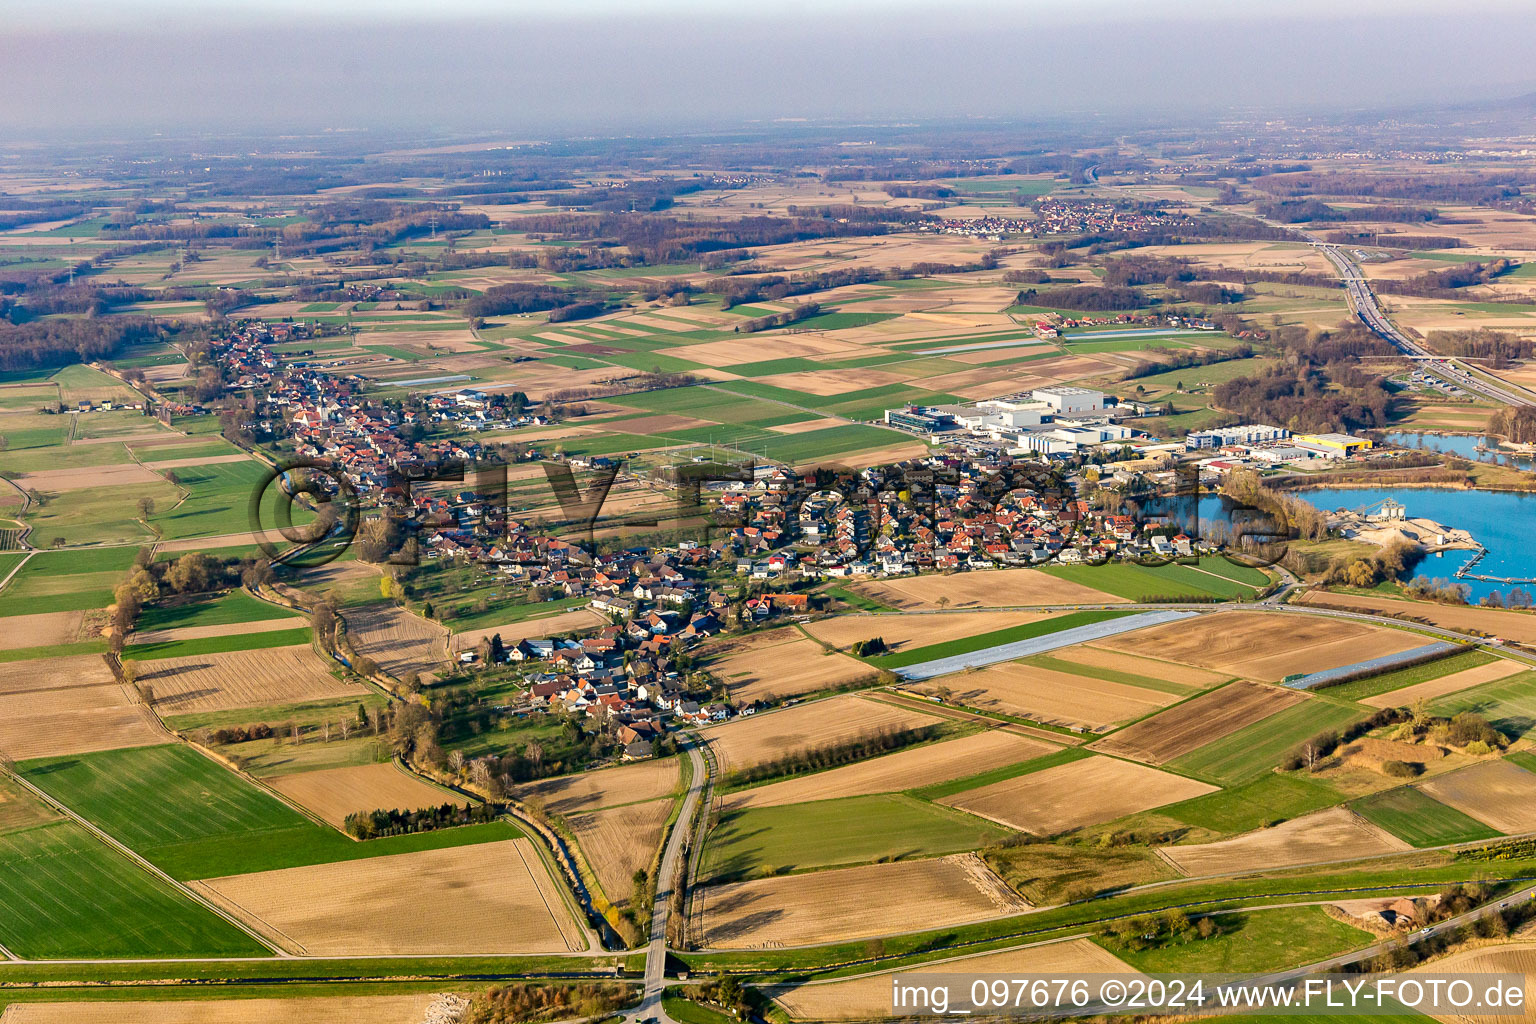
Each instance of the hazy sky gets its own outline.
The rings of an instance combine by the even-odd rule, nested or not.
[[[710,0],[238,0],[0,0],[0,125],[14,138],[44,131],[225,129],[261,131],[430,126],[516,135],[661,130],[777,118],[1036,117],[1089,112],[1197,111],[1261,107],[1280,113],[1497,97],[1536,90],[1529,43],[1536,35],[1536,4],[1511,0],[1326,0],[1017,0],[1011,3],[916,3],[864,0],[729,2]]]

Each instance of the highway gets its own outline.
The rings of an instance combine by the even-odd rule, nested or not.
[[[1313,245],[1325,255],[1340,273],[1346,288],[1351,308],[1368,328],[1412,359],[1425,361],[1436,375],[1467,391],[1506,405],[1523,406],[1536,406],[1536,396],[1509,384],[1496,385],[1473,375],[1452,360],[1436,356],[1397,328],[1383,312],[1363,273],[1338,245],[1313,241]]]

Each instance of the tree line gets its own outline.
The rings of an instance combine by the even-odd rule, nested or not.
[[[505,813],[505,805],[498,803],[465,803],[461,804],[445,803],[436,807],[417,809],[379,809],[348,814],[343,821],[344,830],[355,839],[362,840],[423,832],[466,825],[486,823],[497,820]]]
[[[754,318],[736,324],[733,329],[736,333],[754,333],[770,329],[787,326],[818,315],[821,310],[820,303],[811,302],[794,306],[788,310]]]

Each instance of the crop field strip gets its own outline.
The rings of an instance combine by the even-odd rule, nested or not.
[[[1296,693],[1244,681],[1240,681],[1206,693],[1129,726],[1094,744],[1095,749],[1155,765],[1166,764],[1197,749],[1262,720],[1305,699]]]
[[[962,854],[942,858],[869,865],[696,888],[693,900],[694,933],[706,949],[747,949],[855,940],[888,933],[894,920],[910,930],[960,926],[970,922],[1025,912],[1029,907],[973,854]]]
[[[1326,862],[1368,858],[1411,849],[1410,844],[1344,807],[1332,807],[1230,839],[1210,843],[1159,847],[1158,852],[1186,876],[1240,874],[1252,871]]]
[[[357,842],[297,812],[275,796],[183,745],[176,744],[24,762],[18,766],[28,780],[178,880],[188,880],[314,864],[346,861],[515,838],[520,832],[503,821]]]
[[[974,817],[898,794],[877,794],[820,800],[810,803],[726,810],[706,839],[699,874],[704,881],[736,880],[769,874],[781,875],[861,864],[938,856],[975,850],[1010,836],[1010,831]]]
[[[1199,781],[1130,762],[1100,755],[1077,759],[1044,770],[1005,779],[942,798],[940,802],[1018,830],[1041,836],[1054,835],[1217,791],[1217,787]]]
[[[1309,738],[1324,731],[1337,730],[1365,716],[1364,712],[1348,705],[1338,704],[1316,697],[1311,697],[1170,760],[1166,766],[1183,773],[1229,785],[1250,781],[1277,767],[1285,756]]]
[[[529,839],[517,838],[470,848],[430,850],[340,864],[322,864],[204,880],[196,888],[310,955],[404,954],[408,955],[580,951],[586,942]],[[474,917],[476,928],[465,928],[465,920]]]
[[[327,698],[364,697],[371,692],[365,685],[334,675],[308,645],[194,655],[148,660],[141,667],[138,679],[153,688],[156,711],[167,716],[243,708],[254,708]]]

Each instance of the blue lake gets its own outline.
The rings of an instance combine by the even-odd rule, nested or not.
[[[1536,494],[1452,489],[1403,487],[1399,488],[1332,488],[1287,492],[1323,510],[1360,509],[1390,497],[1404,504],[1408,517],[1432,519],[1448,528],[1466,530],[1490,551],[1474,571],[1509,578],[1536,579]],[[1412,570],[1415,575],[1453,580],[1455,571],[1470,560],[1476,552],[1459,550],[1428,555]],[[1231,503],[1214,495],[1200,498],[1199,515],[1203,521],[1227,520]],[[1466,579],[1474,601],[1491,592],[1507,593],[1511,586]],[[1536,584],[1524,588],[1536,594]]]
[[[1516,454],[1497,447],[1497,439],[1470,435],[1455,435],[1409,432],[1392,432],[1384,435],[1386,441],[1411,449],[1426,449],[1459,455],[1467,459],[1503,465],[1529,470],[1536,466],[1536,460],[1529,456]],[[1490,450],[1481,452],[1477,451],[1477,447],[1481,442]]]

